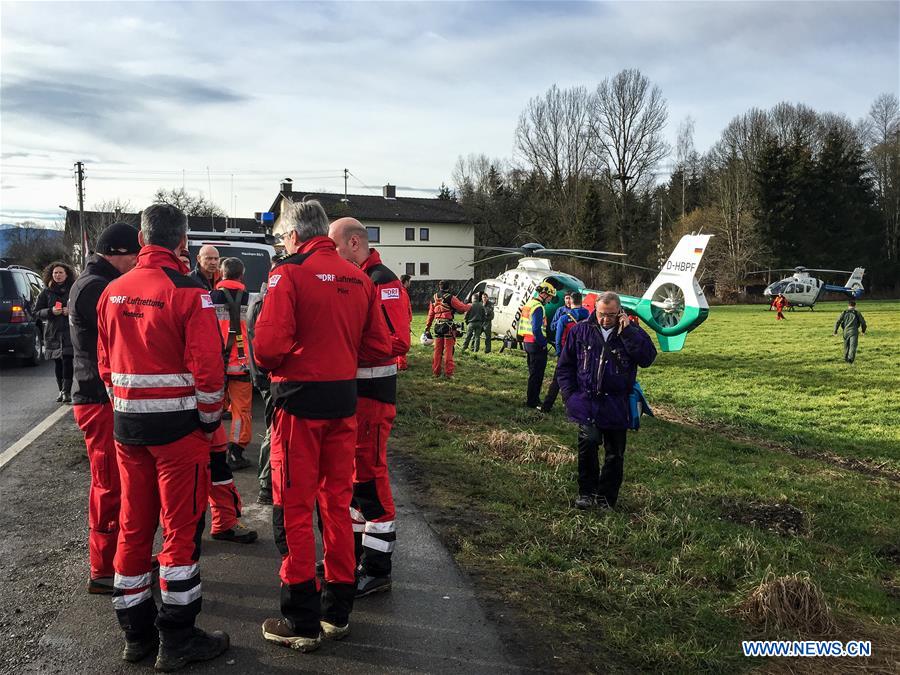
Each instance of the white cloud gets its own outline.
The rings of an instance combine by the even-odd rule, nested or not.
[[[432,187],[448,180],[457,155],[475,152],[509,158],[517,116],[529,98],[542,94],[551,84],[593,86],[625,67],[638,67],[662,88],[670,107],[670,136],[688,113],[697,121],[697,147],[705,150],[731,118],[753,106],[765,108],[786,99],[859,118],[881,91],[897,91],[900,54],[897,32],[900,10],[895,2],[437,3],[64,3],[52,5],[5,4],[2,29],[3,165],[39,167],[31,171],[4,168],[4,205],[36,210],[74,202],[70,165],[80,158],[88,163],[88,203],[121,196],[142,205],[159,185],[180,185],[183,167],[188,188],[209,191],[205,170],[234,171],[240,216],[269,206],[280,178],[292,174],[299,189],[343,189],[340,172],[345,166],[369,185],[390,181],[414,187]],[[230,175],[212,175],[213,197],[227,207],[232,201]]]

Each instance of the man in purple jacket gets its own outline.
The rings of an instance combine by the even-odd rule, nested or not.
[[[635,382],[638,366],[648,368],[656,358],[656,350],[648,334],[628,317],[621,307],[619,295],[607,291],[598,297],[594,314],[569,330],[557,368],[557,378],[570,420],[579,424],[578,445],[579,495],[574,505],[581,510],[596,506],[603,508],[614,508],[622,481],[626,434],[630,422],[629,397]],[[605,460],[601,471],[599,465],[598,452],[601,439],[605,449]]]

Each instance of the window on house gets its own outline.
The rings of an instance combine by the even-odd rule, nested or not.
[[[405,229],[405,241],[415,241],[415,228],[409,227]]]
[[[415,263],[405,263],[405,272],[406,274],[411,276],[415,276]]]
[[[422,276],[428,276],[429,274],[430,264],[428,263],[421,263],[419,264],[420,274]]]
[[[421,241],[429,241],[429,228],[420,228],[419,233],[419,237]]]
[[[367,226],[366,228],[368,239],[370,243],[380,243],[380,227],[374,226]]]

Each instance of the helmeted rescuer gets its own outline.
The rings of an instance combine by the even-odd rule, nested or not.
[[[114,559],[119,528],[120,482],[113,432],[113,408],[97,368],[97,303],[103,291],[109,283],[134,267],[140,247],[137,229],[126,223],[114,223],[100,232],[94,252],[88,259],[83,271],[71,288],[69,299],[69,323],[74,355],[73,366],[74,380],[73,398],[75,419],[84,436],[91,472],[88,515],[89,527],[90,593],[113,593]]]
[[[400,281],[403,288],[405,298],[408,308],[408,316],[410,324],[411,324],[413,316],[413,311],[410,294],[411,279],[411,275],[407,274],[403,274],[400,278]],[[398,357],[398,367],[400,371],[404,371],[408,369],[408,362],[406,354]]]
[[[860,331],[865,334],[867,329],[867,325],[862,313],[856,309],[856,301],[852,299],[848,301],[848,307],[841,313],[836,321],[833,334],[836,335],[841,328],[844,347],[844,360],[848,363],[853,363],[856,356],[859,335]]]
[[[228,465],[233,471],[251,466],[251,462],[243,456],[246,448],[252,438],[252,388],[249,360],[249,348],[246,325],[249,299],[249,294],[243,282],[244,266],[239,258],[226,258],[221,261],[221,278],[210,295],[215,305],[224,344],[224,355],[226,362],[226,405],[230,408],[232,417],[230,431],[228,435]]]
[[[359,266],[373,282],[390,335],[392,350],[390,357],[376,360],[361,359],[357,372],[357,433],[352,505],[351,510],[359,567],[356,597],[389,590],[391,586],[391,556],[396,542],[395,508],[390,485],[387,461],[387,443],[396,414],[397,358],[406,354],[410,347],[410,319],[408,305],[400,280],[382,261],[377,250],[370,248],[366,228],[355,218],[341,218],[332,223],[329,232],[341,257]]]
[[[438,286],[438,292],[434,294],[429,307],[425,330],[425,335],[430,339],[433,326],[433,351],[432,372],[435,377],[440,377],[443,368],[444,375],[450,379],[455,371],[454,351],[457,334],[453,320],[456,312],[466,314],[471,309],[471,305],[464,303],[449,291],[449,282],[441,280]]]
[[[556,296],[556,288],[544,280],[535,287],[532,297],[522,308],[519,319],[517,332],[524,345],[527,357],[529,375],[527,387],[526,406],[530,408],[538,408],[541,403],[540,394],[548,357],[548,341],[545,333],[546,321],[544,307],[550,300]]]
[[[229,648],[228,635],[218,631],[208,634],[194,625],[201,608],[199,557],[209,483],[210,435],[219,427],[224,393],[224,374],[220,337],[213,304],[208,292],[187,275],[187,269],[176,254],[186,246],[187,218],[178,208],[165,204],[153,204],[142,211],[139,239],[142,246],[135,269],[109,283],[98,301],[98,370],[113,404],[113,424],[121,481],[120,527],[114,564],[115,571],[113,603],[126,639],[123,660],[138,661],[158,647],[156,669],[171,672],[193,661],[211,659]],[[151,590],[151,554],[154,537],[160,519],[165,534],[159,555],[161,603],[158,612]]]
[[[267,619],[262,626],[264,639],[303,651],[315,650],[323,636],[337,639],[349,633],[349,618],[356,590],[354,540],[350,512],[356,439],[357,371],[359,362],[376,363],[391,357],[393,349],[375,287],[367,275],[337,254],[334,242],[327,237],[329,221],[318,201],[304,201],[284,207],[281,217],[287,228],[283,241],[289,255],[270,272],[267,295],[255,327],[253,347],[256,364],[271,373],[271,390],[275,406],[272,437],[271,459],[274,535],[281,554],[281,618]],[[315,544],[312,520],[317,499],[323,524],[324,560],[324,585],[320,588],[315,569]]]
[[[623,311],[618,294],[606,292],[598,295],[594,315],[576,324],[567,334],[557,368],[557,377],[569,419],[579,424],[578,441],[578,482],[579,494],[574,505],[581,510],[592,507],[613,508],[616,503],[623,478],[624,456],[627,430],[631,421],[629,398],[634,386],[638,367],[648,368],[656,358],[656,350],[649,335]],[[601,440],[605,451],[604,464],[600,469],[598,453]]]

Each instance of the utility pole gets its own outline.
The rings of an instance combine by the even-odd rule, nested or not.
[[[344,170],[344,198],[346,202],[348,199],[348,180],[349,172],[346,167]]]
[[[79,161],[75,163],[77,187],[77,194],[79,214],[79,225],[81,240],[81,266],[83,270],[86,261],[88,244],[88,238],[85,230],[84,219],[84,166],[83,162]]]

